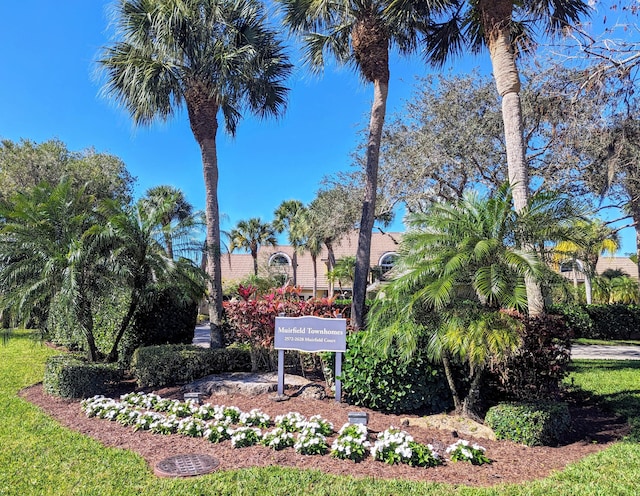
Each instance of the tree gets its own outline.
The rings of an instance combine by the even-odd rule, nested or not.
[[[268,223],[264,223],[258,218],[252,218],[247,221],[242,220],[238,222],[235,228],[230,231],[230,244],[229,248],[231,252],[238,248],[246,250],[250,253],[253,259],[254,275],[258,276],[258,251],[260,246],[276,246],[277,242],[275,235],[275,231],[272,225]]]
[[[576,267],[578,271],[583,273],[585,278],[585,293],[587,305],[592,303],[592,283],[597,276],[596,267],[600,255],[608,251],[613,256],[619,247],[619,238],[617,232],[606,226],[602,221],[596,220],[587,221],[579,220],[574,223],[571,238],[560,242],[554,247],[555,258],[561,262],[569,261]]]
[[[124,163],[117,157],[90,149],[79,152],[71,152],[64,143],[58,140],[50,140],[40,143],[23,139],[17,143],[7,140],[0,141],[0,198],[8,199],[17,191],[25,192],[43,182],[56,185],[62,177],[67,177],[74,188],[85,187],[85,193],[93,196],[98,200],[102,198],[117,198],[124,202],[130,201],[134,179],[127,170]]]
[[[542,24],[547,34],[557,33],[572,23],[577,23],[582,15],[588,14],[588,4],[582,0],[563,0],[555,2],[542,3],[531,0],[516,2],[512,0],[482,0],[476,1],[450,0],[439,12],[442,18],[436,21],[430,12],[422,12],[425,8],[421,2],[410,2],[418,15],[422,14],[427,24],[426,35],[426,49],[428,61],[436,65],[442,65],[450,56],[459,54],[465,46],[477,53],[484,45],[489,49],[495,83],[502,102],[502,114],[504,126],[508,174],[508,180],[513,189],[514,204],[517,211],[526,207],[529,195],[529,183],[525,152],[520,95],[521,85],[516,60],[516,49],[527,52],[533,42],[528,28],[535,24]],[[539,287],[532,281],[528,281],[527,288],[529,304],[527,309],[531,315],[538,315],[544,311],[542,295]],[[403,8],[407,2],[396,0],[391,6]],[[514,13],[520,17],[514,19]]]
[[[136,312],[152,293],[151,289],[160,285],[172,285],[186,299],[198,302],[204,294],[204,278],[198,267],[185,257],[177,260],[170,256],[160,241],[166,236],[175,239],[181,228],[179,221],[176,225],[163,226],[163,221],[174,211],[175,205],[172,201],[155,204],[143,198],[136,204],[130,207],[123,208],[115,202],[106,202],[101,205],[101,213],[107,220],[105,225],[94,227],[89,233],[94,242],[105,254],[105,264],[112,269],[107,275],[113,283],[125,288],[130,292],[129,303],[115,336],[107,360],[112,362],[117,360],[119,343],[127,330]]]
[[[218,165],[216,141],[219,113],[223,116],[226,131],[233,135],[245,109],[261,117],[280,115],[285,106],[287,90],[282,84],[293,69],[274,30],[268,29],[265,9],[257,0],[222,0],[214,2],[203,0],[120,0],[114,10],[114,20],[120,39],[105,49],[99,62],[106,74],[105,92],[126,108],[136,124],[147,125],[157,119],[166,120],[173,116],[182,105],[186,105],[192,132],[201,150],[205,185],[207,231],[206,238],[209,305],[213,346],[221,346],[222,292],[219,208],[217,199]]]
[[[495,190],[506,180],[506,161],[502,115],[491,80],[474,72],[466,75],[435,75],[420,80],[413,96],[404,107],[385,127],[381,157],[379,189],[389,204],[403,203],[408,212],[421,211],[433,201],[457,201],[466,191],[480,187]],[[551,65],[537,63],[523,67],[522,76],[527,81],[521,94],[527,163],[532,184],[539,188],[567,193],[576,199],[593,200],[590,180],[593,161],[583,152],[593,145],[586,131],[606,112],[607,104],[603,98],[572,98],[582,72]]]
[[[172,259],[174,258],[173,241],[171,234],[171,227],[173,222],[177,222],[181,225],[190,226],[196,222],[196,218],[193,213],[193,206],[186,199],[182,191],[171,186],[165,185],[149,188],[145,194],[144,201],[149,203],[149,207],[165,212],[160,219],[167,255]]]
[[[341,291],[342,289],[342,283],[347,282],[353,284],[356,260],[354,256],[347,256],[337,260],[334,267],[327,275],[328,279],[333,283],[337,281]]]
[[[296,226],[304,221],[304,217],[306,209],[302,202],[298,200],[288,200],[282,202],[274,213],[275,218],[273,222],[273,226],[276,232],[281,233],[287,230],[288,240],[293,249],[292,263],[293,279],[293,285],[297,286],[297,256],[304,251],[304,230]]]
[[[309,208],[305,208],[299,217],[296,217],[296,221],[291,227],[294,237],[299,239],[301,249],[309,253],[312,260],[313,272],[313,296],[317,298],[317,281],[318,277],[317,268],[317,258],[320,254],[322,250],[322,240],[313,223],[313,217]]]
[[[380,145],[385,116],[389,82],[389,48],[396,45],[402,54],[410,53],[416,48],[417,38],[416,24],[412,17],[389,17],[386,12],[390,2],[383,0],[341,1],[317,0],[278,0],[284,8],[284,22],[294,31],[304,35],[307,62],[315,71],[324,67],[326,54],[330,54],[341,64],[347,64],[355,68],[366,82],[373,84],[374,94],[370,117],[366,154],[364,195],[361,212],[353,294],[352,323],[356,329],[364,327],[364,307],[369,270],[372,229],[375,221],[378,167]]]
[[[408,231],[403,238],[397,261],[391,272],[392,280],[382,291],[383,295],[376,300],[370,312],[369,325],[373,342],[387,349],[394,345],[407,358],[413,354],[422,340],[426,340],[429,354],[443,363],[456,408],[464,414],[473,416],[476,412],[482,376],[491,360],[500,360],[515,350],[519,344],[518,325],[504,313],[505,309],[524,310],[527,303],[525,276],[538,278],[542,271],[541,262],[531,251],[522,249],[520,241],[554,236],[558,233],[540,231],[520,237],[520,232],[544,224],[564,226],[568,221],[564,217],[566,199],[536,194],[521,213],[515,213],[510,188],[503,186],[487,199],[469,192],[455,203],[432,203],[426,211],[408,216]],[[469,389],[464,397],[455,381],[451,365],[454,358],[467,364]]]
[[[0,233],[0,279],[2,308],[10,310],[13,316],[25,323],[37,315],[43,322],[47,320],[50,306],[54,300],[60,299],[71,320],[76,322],[85,340],[89,359],[94,362],[99,359],[94,333],[94,324],[92,303],[104,288],[100,274],[104,268],[87,241],[87,232],[99,222],[95,210],[95,198],[87,194],[84,188],[75,189],[67,178],[55,186],[43,183],[24,192],[15,193],[9,200],[3,201],[0,211],[2,222]]]

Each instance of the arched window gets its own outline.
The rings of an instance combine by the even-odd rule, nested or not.
[[[291,265],[291,261],[290,257],[286,254],[281,252],[279,252],[272,255],[271,256],[268,263],[270,267],[286,267]]]
[[[397,253],[393,252],[387,252],[380,257],[378,264],[381,270],[381,274],[383,275],[393,268],[398,257]]]

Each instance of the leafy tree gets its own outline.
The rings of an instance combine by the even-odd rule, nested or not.
[[[588,14],[588,4],[582,0],[564,0],[551,3],[543,3],[527,0],[520,2],[509,0],[482,0],[478,1],[450,0],[439,5],[438,16],[434,16],[423,3],[398,0],[391,5],[401,11],[409,4],[413,8],[415,16],[422,16],[427,26],[425,31],[427,59],[434,65],[441,65],[447,60],[467,48],[476,53],[486,45],[490,54],[495,83],[502,100],[502,113],[505,135],[505,146],[507,159],[508,179],[513,189],[514,204],[517,212],[526,207],[529,195],[529,181],[525,153],[520,94],[521,85],[516,60],[516,49],[526,52],[533,44],[530,28],[536,24],[542,25],[547,34],[558,33],[572,23],[577,23],[582,15]],[[540,288],[532,281],[528,281],[527,287],[530,315],[543,313],[543,302]]]
[[[155,119],[168,120],[184,103],[187,108],[191,129],[202,153],[206,200],[207,233],[206,238],[210,306],[209,310],[212,328],[212,346],[221,346],[222,293],[220,259],[220,227],[217,195],[218,163],[216,143],[219,113],[223,116],[226,131],[233,135],[245,109],[262,117],[281,114],[285,106],[287,90],[283,85],[292,68],[275,31],[268,28],[265,9],[257,0],[222,0],[218,2],[203,0],[121,0],[114,9],[114,22],[120,38],[105,49],[99,62],[106,72],[105,92],[128,110],[136,124],[151,124]]]
[[[520,232],[540,223],[546,212],[548,224],[564,223],[555,216],[566,210],[558,205],[562,200],[549,197],[534,198],[521,214],[514,212],[510,188],[504,186],[487,199],[469,192],[457,203],[432,203],[426,211],[408,216],[408,231],[403,238],[397,262],[391,272],[392,280],[371,308],[368,326],[372,339],[387,349],[393,345],[407,357],[412,355],[422,338],[427,335],[429,355],[443,363],[456,408],[465,414],[473,416],[476,412],[483,372],[492,360],[500,360],[515,350],[519,343],[518,324],[500,310],[507,309],[525,310],[527,303],[524,276],[539,277],[542,263],[531,251],[521,249]],[[469,375],[470,388],[464,397],[454,379],[452,364],[454,358],[467,364]],[[542,233],[528,235],[525,240],[539,239]]]
[[[301,249],[309,253],[312,261],[313,273],[313,296],[317,298],[317,281],[318,277],[317,268],[317,259],[322,250],[322,239],[320,233],[315,227],[313,221],[314,216],[308,207],[304,209],[299,217],[296,217],[296,221],[291,227],[294,235],[300,242]]]
[[[305,221],[304,219],[306,208],[303,203],[298,200],[288,200],[282,202],[274,213],[275,218],[273,222],[273,226],[276,232],[281,233],[287,230],[288,241],[293,248],[292,264],[293,278],[293,285],[297,286],[297,256],[304,251],[304,243],[305,237],[303,233],[305,229],[300,225]]]
[[[230,251],[240,248],[248,251],[251,255],[253,259],[254,275],[258,276],[258,251],[260,246],[276,246],[277,242],[273,226],[269,223],[264,223],[258,218],[252,218],[246,221],[242,220],[238,222],[235,228],[230,231]]]
[[[74,188],[84,187],[85,193],[93,196],[97,199],[104,198],[117,198],[125,202],[130,201],[133,178],[126,169],[125,164],[117,157],[90,149],[79,152],[69,151],[65,144],[58,140],[50,140],[40,143],[23,139],[17,143],[7,140],[0,141],[0,199],[8,199],[17,191],[24,192],[35,187],[42,182],[57,184],[60,178],[67,177]]]
[[[92,303],[104,288],[100,274],[104,269],[87,241],[87,232],[98,224],[99,217],[95,211],[95,199],[82,188],[74,188],[68,179],[55,186],[43,183],[26,191],[17,193],[1,204],[0,213],[3,222],[0,232],[0,279],[2,308],[10,310],[15,317],[25,322],[36,316],[40,316],[42,321],[46,321],[51,303],[56,299],[60,302],[72,321],[76,322],[85,340],[90,360],[95,361],[99,358],[94,335],[94,323]]]
[[[284,8],[284,21],[292,30],[303,34],[306,52],[306,59],[313,70],[323,69],[326,55],[331,55],[341,64],[352,65],[366,82],[373,84],[374,94],[370,117],[366,154],[364,194],[359,225],[359,234],[354,281],[352,317],[355,328],[361,328],[364,323],[364,306],[369,269],[372,231],[375,219],[378,168],[381,137],[385,118],[389,81],[389,49],[395,45],[404,55],[417,49],[417,23],[413,17],[388,16],[388,8],[391,2],[383,0],[340,1],[318,0],[278,0]]]

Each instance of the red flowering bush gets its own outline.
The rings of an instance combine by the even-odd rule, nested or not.
[[[249,288],[242,288],[242,300],[233,300],[224,302],[225,311],[227,322],[232,334],[229,339],[235,342],[248,343],[254,352],[258,349],[270,349],[273,344],[275,329],[275,318],[281,314],[288,317],[306,316],[310,315],[327,318],[336,317],[340,315],[347,317],[348,307],[335,305],[332,298],[327,298],[304,300],[300,298],[301,287],[286,286],[272,290],[267,294],[252,299],[248,299],[253,290],[249,292]],[[252,364],[257,369],[257,363]]]

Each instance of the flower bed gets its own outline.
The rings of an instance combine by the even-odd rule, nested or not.
[[[306,418],[298,412],[290,412],[272,419],[258,408],[245,413],[233,406],[200,404],[188,401],[166,400],[155,394],[132,393],[121,396],[120,401],[98,396],[82,401],[81,407],[86,416],[111,420],[138,430],[145,430],[160,434],[177,434],[193,437],[203,437],[212,442],[223,442],[229,440],[235,449],[261,444],[277,450],[292,448],[301,454],[312,456],[329,454],[336,458],[359,462],[370,456],[377,460],[390,464],[400,463],[418,467],[431,467],[444,464],[446,454],[451,462],[460,461],[480,465],[490,462],[483,447],[460,440],[446,448],[445,453],[438,453],[432,445],[417,443],[407,432],[391,427],[380,433],[372,444],[369,439],[369,433],[364,425],[347,423],[336,433],[331,422],[317,415]],[[329,437],[336,437],[330,445]]]

